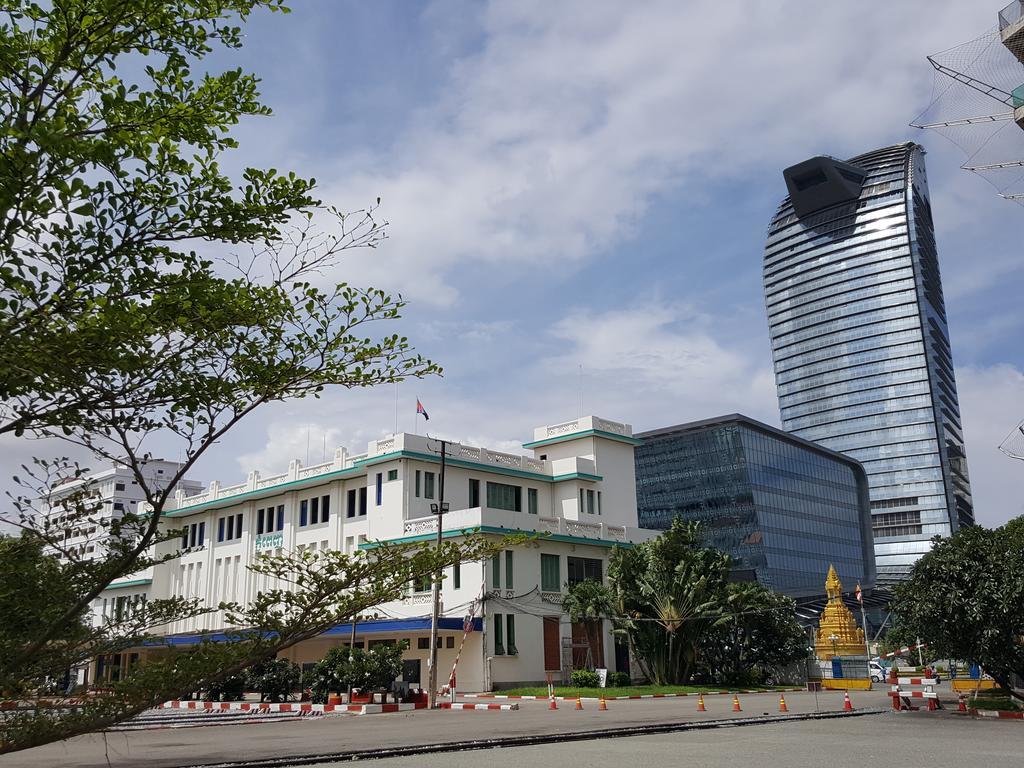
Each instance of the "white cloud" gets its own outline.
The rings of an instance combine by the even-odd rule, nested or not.
[[[957,368],[957,383],[965,434],[966,447],[976,518],[979,523],[989,526],[999,525],[1014,517],[1024,514],[1024,461],[1011,459],[998,450],[998,446],[1024,416],[1024,371],[1009,365]]]
[[[399,141],[379,156],[342,159],[337,174],[345,186],[325,187],[328,198],[345,199],[345,190],[362,189],[383,196],[393,238],[378,253],[354,255],[348,264],[356,278],[396,288],[418,300],[450,304],[459,297],[452,271],[461,263],[490,264],[496,276],[537,267],[565,270],[635,233],[653,196],[668,192],[699,197],[706,182],[771,172],[817,151],[841,154],[909,137],[907,123],[929,92],[932,76],[923,56],[959,40],[966,30],[991,26],[991,15],[954,1],[889,3],[884,14],[866,13],[859,5],[789,1],[764,4],[654,0],[625,6],[618,2],[491,2],[481,16],[482,45],[472,54],[454,62],[440,101],[417,115]]]
[[[541,363],[541,370],[550,374],[584,367],[584,411],[604,414],[649,427],[664,426],[738,411],[777,424],[777,407],[772,370],[758,365],[763,357],[742,344],[722,342],[710,329],[710,322],[687,307],[655,304],[642,307],[619,309],[598,314],[588,311],[574,312],[557,323],[551,332],[568,345],[564,352]]]

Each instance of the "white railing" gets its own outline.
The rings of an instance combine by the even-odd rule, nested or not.
[[[320,464],[304,467],[299,469],[297,479],[303,479],[327,473],[331,471],[334,467],[334,461],[328,461]]]
[[[394,436],[382,439],[376,441],[376,451],[377,455],[388,453],[394,450],[395,446],[395,439]]]
[[[561,424],[553,425],[547,427],[547,435],[551,437],[580,431],[580,427],[579,420],[575,420],[570,422],[566,422]]]
[[[437,528],[437,519],[433,516],[423,518],[417,518],[405,520],[403,524],[403,531],[404,535],[414,535],[431,532],[436,532]]]
[[[564,530],[569,535],[591,538],[600,538],[601,534],[601,525],[568,520],[564,520]]]
[[[244,492],[247,488],[247,483],[241,483],[236,485],[221,488],[218,495],[221,498],[227,496],[235,495]]]
[[[619,541],[625,541],[626,535],[626,528],[623,526],[611,526],[605,525],[605,533],[607,538]]]
[[[431,593],[415,593],[404,598],[404,603],[415,605],[423,605],[431,603],[432,595]]]
[[[288,479],[288,473],[282,473],[282,474],[261,478],[257,483],[257,489],[260,489],[283,483]]]
[[[564,596],[561,592],[541,591],[540,596],[542,601],[558,605],[562,604]]]
[[[594,429],[621,435],[626,436],[631,436],[631,430],[627,424],[612,421],[597,417],[592,417],[593,427]]]

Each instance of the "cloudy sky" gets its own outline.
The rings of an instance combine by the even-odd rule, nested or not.
[[[242,66],[262,76],[264,97],[276,116],[245,123],[233,165],[271,166],[317,177],[323,199],[349,210],[381,196],[391,237],[380,249],[348,256],[332,277],[399,291],[412,303],[399,329],[445,368],[445,377],[403,385],[398,392],[400,430],[413,429],[416,395],[429,408],[431,430],[457,439],[510,450],[531,436],[533,426],[575,418],[580,408],[645,429],[737,411],[778,425],[760,272],[766,226],[785,193],[781,169],[817,153],[844,157],[911,138],[925,145],[978,520],[993,525],[1024,512],[1024,464],[1004,457],[995,447],[1024,415],[1024,270],[1019,237],[1024,208],[998,198],[986,181],[957,168],[964,158],[940,136],[907,127],[931,99],[934,77],[925,57],[994,28],[1000,1],[890,0],[879,14],[861,4],[792,0],[734,2],[517,0],[513,2],[294,0],[292,15],[258,15],[248,27],[245,51],[215,58],[211,67]],[[197,479],[237,482],[251,469],[280,470],[295,456],[319,462],[324,442],[356,450],[396,425],[394,388],[268,407],[248,420],[198,467]]]

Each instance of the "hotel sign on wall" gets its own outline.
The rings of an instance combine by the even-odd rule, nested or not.
[[[255,552],[258,554],[271,551],[278,548],[282,548],[284,544],[284,537],[282,532],[260,535],[255,538]]]

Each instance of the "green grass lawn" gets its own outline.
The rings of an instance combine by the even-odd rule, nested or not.
[[[729,690],[725,687],[683,685],[679,686],[638,685],[629,687],[587,688],[580,688],[569,686],[555,686],[555,696],[573,697],[596,698],[603,695],[607,697],[655,694],[685,693],[694,694],[703,692]],[[547,696],[548,692],[546,686],[527,687],[496,691],[497,695],[524,696]],[[779,687],[750,686],[737,688],[737,690],[778,690]]]
[[[968,707],[981,710],[1000,711],[1017,711],[1021,708],[1018,702],[1003,691],[995,690],[989,690],[987,691],[981,691],[977,697],[969,696],[967,703]]]

